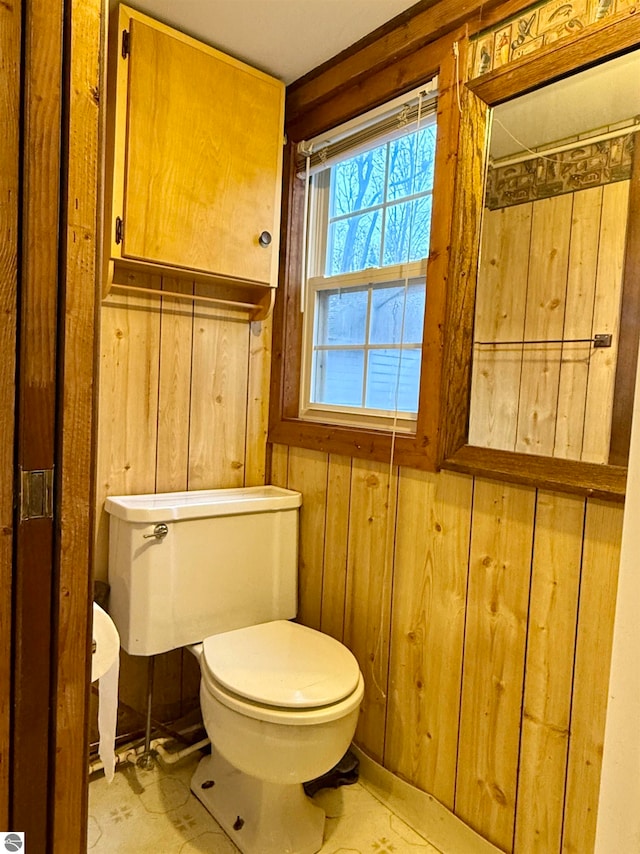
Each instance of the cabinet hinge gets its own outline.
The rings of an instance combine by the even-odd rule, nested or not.
[[[19,499],[20,513],[20,522],[38,518],[53,518],[53,469],[44,470],[20,471]]]
[[[121,50],[122,56],[125,60],[129,56],[130,52],[130,34],[128,30],[123,30],[122,35],[122,43]]]
[[[123,221],[121,217],[116,217],[115,224],[115,240],[116,244],[120,244],[123,239]]]

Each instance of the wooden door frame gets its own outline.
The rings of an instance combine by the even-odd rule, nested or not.
[[[87,741],[91,611],[91,513],[93,493],[94,404],[99,113],[102,3],[98,0],[20,0],[0,6],[0,124],[4,135],[0,159],[0,312],[0,679],[0,829],[26,831],[31,854],[53,851],[86,852],[88,746]],[[26,469],[55,467],[53,518],[17,523],[13,512],[17,495],[16,462]],[[38,609],[41,625],[35,625],[29,606],[37,599]],[[52,425],[39,433],[32,426],[34,417]],[[16,349],[20,348],[20,378],[15,374]],[[35,714],[30,706],[36,700],[42,708]],[[45,550],[33,542],[45,537]]]
[[[90,647],[93,590],[92,575],[92,528],[95,458],[95,405],[94,382],[97,372],[97,313],[99,233],[98,222],[100,163],[100,107],[103,90],[101,67],[103,7],[101,0],[67,0],[65,13],[63,123],[62,146],[61,249],[57,457],[57,505],[56,572],[54,588],[52,706],[53,781],[51,806],[50,851],[86,852],[86,835],[88,788],[88,720],[91,658]]]
[[[3,236],[0,248],[0,366],[0,685],[8,687],[11,683],[11,627],[13,521],[15,361],[17,329],[19,147],[21,4],[17,1],[13,4],[0,5],[0,131],[3,143],[0,149],[0,232]],[[0,827],[9,827],[9,773],[11,702],[11,694],[7,689],[0,691]]]

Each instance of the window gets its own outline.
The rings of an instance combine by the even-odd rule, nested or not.
[[[307,239],[300,416],[308,420],[413,432],[418,409],[426,287],[426,261],[429,251],[436,138],[435,99],[425,103],[422,91],[377,121],[352,129],[350,133],[320,148],[321,155],[307,149],[309,170]]]
[[[458,420],[443,421],[443,409],[458,411],[459,375],[464,369],[446,335],[450,316],[457,325],[457,287],[450,287],[453,205],[462,114],[456,104],[456,56],[447,50],[436,67],[437,77],[413,77],[414,92],[394,98],[398,79],[395,70],[368,90],[351,88],[346,103],[340,96],[296,113],[292,92],[285,165],[284,223],[279,285],[274,307],[269,442],[317,451],[436,471],[449,447],[458,441]],[[346,120],[356,102],[362,103],[360,117]],[[319,130],[334,125],[333,132]]]

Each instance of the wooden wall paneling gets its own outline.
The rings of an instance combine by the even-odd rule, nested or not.
[[[590,499],[587,504],[574,670],[567,780],[564,808],[562,851],[568,854],[583,854],[594,850],[601,765],[607,702],[623,515],[623,507]]]
[[[365,683],[365,692],[356,738],[357,743],[375,759],[382,762],[384,751],[384,739],[387,703],[390,617],[393,565],[394,533],[397,493],[397,469],[390,472],[388,464],[354,460],[352,468],[344,642],[357,658]]]
[[[318,630],[321,624],[323,573],[325,542],[325,522],[327,495],[328,456],[324,453],[295,448],[289,450],[288,473],[288,488],[299,491],[302,495],[302,503],[299,519],[299,567],[298,620],[305,625]]]
[[[515,815],[518,757],[525,657],[525,652],[536,490],[476,479],[475,484],[469,567],[469,579],[455,807],[455,813],[490,841],[506,851],[512,849]]]
[[[585,512],[585,499],[540,491],[537,498],[532,580],[527,638],[524,704],[522,717],[514,851],[518,854],[560,854],[571,701],[572,679]]]
[[[582,459],[589,462],[600,463],[608,460],[614,386],[619,339],[621,294],[629,195],[629,180],[607,185],[603,188],[603,197],[593,324],[593,333],[610,333],[614,336],[612,348],[599,348],[592,351],[589,372]],[[608,413],[604,424],[603,413]]]
[[[156,463],[158,424],[161,307],[158,297],[115,297],[102,304],[99,388],[96,506],[97,523],[94,565],[96,578],[108,580],[108,514],[103,510],[106,495],[154,493],[156,484]],[[127,655],[123,650],[120,659],[120,698],[123,704],[137,711],[140,717],[131,719],[129,713],[123,717],[124,728],[143,726],[147,699],[147,663],[145,658]],[[159,289],[161,281],[156,278],[149,285]]]
[[[156,480],[157,418],[159,386],[159,364],[160,306],[155,297],[121,297],[102,304],[99,387],[96,507],[97,513],[95,559],[95,577],[107,580],[108,517],[103,508],[105,496],[154,492]]]
[[[194,303],[163,295],[161,304],[160,329],[158,416],[155,488],[156,492],[185,491],[188,485],[189,431]],[[154,686],[152,712],[156,719],[164,721],[178,718],[183,713],[183,697],[198,697],[199,682],[190,677],[191,671],[182,672],[188,665],[189,653],[183,650],[174,650],[156,657],[154,665]],[[163,277],[162,288],[174,292],[193,293],[194,283]],[[140,665],[136,671],[141,674]]]
[[[445,474],[435,475],[401,468],[399,484],[391,636],[389,695],[385,747],[385,766],[434,796],[449,809],[453,809],[454,800],[465,618],[473,481],[469,476]]]
[[[0,6],[0,133],[3,143],[0,149],[0,232],[3,236],[0,246],[0,314],[3,318],[0,328],[0,681],[5,688],[0,694],[0,827],[9,827],[9,776],[11,693],[11,628],[14,460],[15,380],[17,313],[19,162],[20,102],[21,3]]]
[[[573,195],[567,194],[534,202],[531,241],[531,259],[527,284],[527,302],[524,335],[526,340],[557,340],[563,337],[568,261]],[[515,450],[519,452],[551,456],[553,451],[557,408],[561,344],[537,344],[524,347],[518,418],[518,434]]]
[[[349,509],[351,489],[351,458],[346,456],[329,454],[328,462],[324,566],[323,573],[321,622],[320,629],[340,641],[343,639],[349,526]]]
[[[244,485],[248,487],[265,484],[266,472],[267,440],[268,425],[272,331],[272,320],[271,316],[265,320],[249,323],[249,351],[246,436],[246,454],[244,474]]]
[[[157,443],[155,470],[155,492],[185,491],[188,486],[187,480],[189,447],[189,430],[191,383],[191,366],[194,305],[187,301],[163,295],[161,304],[159,354],[159,375]],[[161,286],[169,291],[193,293],[194,284],[164,277]]]
[[[590,339],[593,334],[592,326],[594,301],[603,188],[596,187],[574,193],[564,326],[564,339]],[[558,396],[558,407],[553,456],[581,460],[588,376],[591,356],[594,351],[589,343],[563,343],[562,348]]]
[[[192,385],[191,397],[189,464],[188,483],[189,489],[242,487],[244,480],[246,424],[247,412],[247,368],[249,360],[249,336],[247,320],[230,311],[224,311],[196,304],[194,316]]]
[[[53,807],[51,851],[86,851],[88,742],[78,736],[88,731],[91,606],[92,511],[94,479],[94,386],[95,366],[98,223],[97,210],[100,67],[102,2],[73,0],[68,7],[66,23],[70,53],[67,63],[69,77],[66,84],[67,123],[63,130],[66,146],[66,181],[62,193],[62,313],[63,354],[60,364],[58,470],[61,474],[59,501],[59,548],[54,611],[55,705]]]
[[[193,655],[184,649],[174,649],[167,652],[154,656],[154,680],[152,702],[152,715],[155,720],[162,722],[175,721],[180,717],[182,711],[183,691],[183,655]],[[146,697],[145,704],[136,706],[137,711],[146,713]],[[141,680],[146,691],[147,683],[147,673]],[[199,683],[198,687],[191,685],[191,689],[196,688],[194,696],[198,696]],[[148,659],[142,658],[143,663],[148,664]]]
[[[180,707],[180,717],[184,718],[188,715],[193,714],[195,721],[201,720],[200,702],[199,695],[201,680],[201,672],[199,663],[193,654],[185,648],[181,650],[182,657],[180,673],[181,684]]]
[[[532,203],[527,203],[494,210],[484,209],[482,229],[482,241],[476,300],[474,341],[522,341],[524,336],[525,312],[527,291],[526,286],[530,257]],[[523,349],[520,344],[496,347],[476,346],[473,353],[469,433],[469,444],[514,451],[516,443],[518,408]]]
[[[288,487],[288,467],[289,447],[286,445],[275,444],[271,446],[271,451],[269,463],[270,476],[269,480],[272,484],[286,488]]]
[[[181,650],[182,656],[182,665],[180,669],[181,688],[180,699],[180,717],[184,717],[192,712],[201,718],[200,705],[200,680],[201,678],[200,665],[195,656],[186,649]]]

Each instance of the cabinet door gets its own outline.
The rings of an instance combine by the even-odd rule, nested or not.
[[[275,284],[283,135],[284,84],[216,51],[174,32],[132,19],[130,25],[124,201],[124,228],[122,257],[212,274],[224,278]],[[258,238],[265,230],[274,238],[264,247]]]

